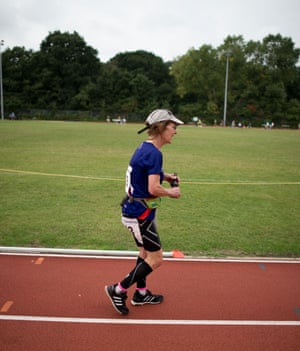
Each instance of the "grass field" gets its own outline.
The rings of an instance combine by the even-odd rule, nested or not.
[[[300,132],[296,130],[269,130],[257,129],[201,128],[181,126],[172,144],[163,147],[165,172],[178,172],[181,177],[182,198],[178,200],[164,198],[158,213],[159,230],[165,251],[178,249],[189,255],[226,256],[259,256],[300,257]],[[145,137],[135,133],[142,126],[95,123],[29,121],[0,121],[0,246],[48,247],[123,250],[135,250],[133,240],[121,224],[119,202],[123,196],[125,171],[132,152]]]

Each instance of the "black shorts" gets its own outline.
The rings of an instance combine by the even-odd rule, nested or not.
[[[161,250],[161,243],[159,235],[157,231],[157,228],[155,220],[142,220],[134,218],[130,218],[122,216],[122,222],[133,235],[135,242],[138,247],[143,247],[146,251],[153,252]]]

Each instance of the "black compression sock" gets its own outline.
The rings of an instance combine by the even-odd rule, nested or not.
[[[136,285],[138,289],[142,289],[146,288],[146,277],[143,278],[136,281]],[[144,260],[144,259],[139,256],[138,256],[136,264],[137,265],[145,261]]]
[[[125,289],[127,289],[136,282],[145,279],[147,275],[148,275],[152,272],[152,268],[148,265],[148,263],[143,260],[142,262],[138,263],[137,264],[133,270],[120,282],[121,286]]]

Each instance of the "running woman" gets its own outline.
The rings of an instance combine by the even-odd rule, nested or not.
[[[165,144],[171,144],[173,136],[175,135],[177,126],[184,123],[174,116],[173,113],[167,110],[160,109],[152,112],[147,118],[145,122],[146,126],[141,130],[138,133],[148,130],[148,139],[139,146],[134,153],[130,161],[126,174],[126,187],[125,185],[126,196],[123,200],[121,205],[122,209],[122,222],[133,235],[133,237],[139,250],[139,254],[135,266],[130,273],[117,283],[111,285],[105,286],[106,293],[116,311],[123,315],[127,315],[129,311],[126,305],[127,291],[133,284],[136,284],[136,289],[131,301],[131,305],[158,304],[163,301],[163,296],[151,293],[147,286],[146,279],[151,272],[161,266],[163,260],[163,256],[160,238],[158,233],[155,219],[156,215],[156,211],[160,204],[161,197],[168,197],[178,199],[180,196],[180,189],[178,185],[180,180],[177,175],[164,173],[163,168],[163,157],[161,149]],[[172,185],[176,184],[177,186],[166,187],[162,186],[162,181],[167,181]]]

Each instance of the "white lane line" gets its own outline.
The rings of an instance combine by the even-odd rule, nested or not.
[[[136,256],[138,255],[138,251],[126,251],[94,250],[83,250],[61,249],[33,248],[9,247],[0,247],[0,256],[29,256],[33,257],[40,256],[60,258],[80,258],[103,259],[128,260],[136,260]],[[232,263],[257,263],[300,264],[300,258],[274,258],[260,257],[254,258],[249,257],[239,258],[240,257],[224,258],[194,257],[187,256],[184,258],[175,258],[171,257],[172,253],[170,252],[164,252],[164,261],[195,262],[209,262]]]
[[[60,323],[74,323],[97,324],[126,324],[149,325],[178,325],[185,326],[183,325],[191,326],[189,325],[202,326],[214,326],[218,325],[223,326],[300,326],[300,321],[283,321],[261,320],[160,320],[128,319],[119,319],[97,318],[87,318],[65,317],[32,316],[16,315],[0,315],[0,320],[19,321],[49,322]]]

